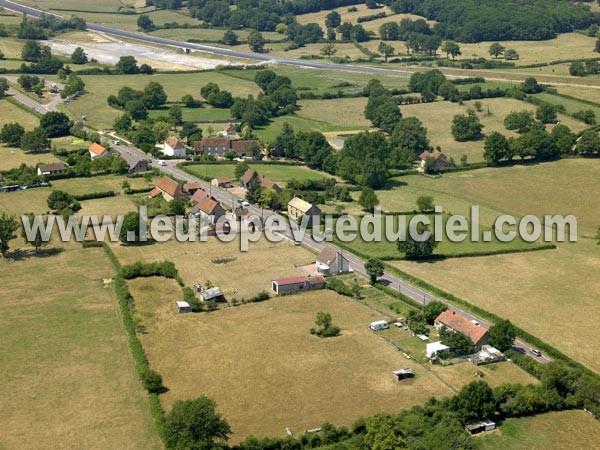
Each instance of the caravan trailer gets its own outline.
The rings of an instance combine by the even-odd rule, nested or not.
[[[390,328],[389,327],[388,323],[384,320],[380,320],[382,321],[376,321],[371,323],[370,326],[371,330],[375,331],[382,330]]]

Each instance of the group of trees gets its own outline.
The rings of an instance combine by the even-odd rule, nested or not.
[[[37,41],[31,40],[27,40],[24,44],[21,53],[22,59],[31,63],[28,65],[23,63],[20,68],[21,73],[35,73],[33,74],[45,73],[56,74],[63,66],[63,62],[57,57],[52,55],[49,47],[41,44]]]
[[[162,85],[156,81],[152,81],[145,86],[143,90],[136,90],[125,85],[119,89],[117,96],[111,95],[107,98],[107,102],[111,107],[125,110],[134,120],[141,120],[147,118],[147,109],[156,109],[164,105],[167,100],[167,95]]]
[[[73,16],[67,19],[57,17],[53,15],[44,15],[39,18],[29,18],[24,14],[16,35],[20,39],[44,40],[58,32],[76,30],[84,31],[87,25],[83,19]]]
[[[323,338],[334,337],[340,335],[340,328],[333,324],[331,315],[327,313],[321,311],[317,313],[316,318],[315,324],[317,325],[317,328],[311,328],[310,333]]]
[[[246,98],[236,97],[233,101],[231,108],[231,114],[233,118],[238,119],[251,128],[268,123],[269,119],[273,117],[289,114],[295,111],[297,106],[297,96],[295,88],[293,88],[291,80],[288,77],[276,75],[272,70],[261,70],[255,74],[255,81],[261,88],[263,92],[256,97],[251,95]]]
[[[16,147],[20,146],[23,150],[33,153],[37,153],[46,150],[50,148],[50,137],[58,137],[68,135],[71,127],[72,123],[66,114],[59,112],[50,112],[41,117],[39,126],[30,131],[26,131],[20,123],[8,123],[3,126],[0,132],[0,141],[11,147]]]
[[[365,117],[372,122],[375,127],[380,128],[388,133],[392,133],[396,125],[402,116],[400,109],[393,98],[391,93],[388,89],[384,88],[379,80],[371,80],[365,89],[365,92],[369,99],[364,112]]]
[[[115,67],[116,71],[121,74],[154,74],[154,69],[146,63],[139,65],[134,56],[121,56]]]
[[[234,100],[232,95],[229,91],[221,90],[219,86],[215,83],[210,82],[201,88],[200,92],[201,96],[205,99],[207,103],[216,108],[230,108],[233,104]]]

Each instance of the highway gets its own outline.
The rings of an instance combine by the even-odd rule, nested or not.
[[[146,43],[200,51],[231,58],[241,58],[268,63],[273,63],[306,68],[356,72],[370,74],[381,74],[397,76],[410,76],[413,72],[371,67],[330,63],[272,56],[249,52],[245,52],[201,44],[183,42],[175,40],[157,37],[135,32],[125,31],[91,23],[87,23],[87,29],[123,38],[133,39]],[[0,6],[10,10],[36,17],[43,15],[53,15],[58,17],[62,16],[15,3],[7,0],[0,0]]]

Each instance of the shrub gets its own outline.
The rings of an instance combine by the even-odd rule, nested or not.
[[[143,385],[145,389],[152,393],[156,393],[160,392],[163,388],[162,377],[159,373],[152,369],[147,368],[140,373],[140,377]]]

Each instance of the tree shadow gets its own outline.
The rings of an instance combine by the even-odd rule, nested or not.
[[[390,178],[386,184],[382,189],[383,190],[390,190],[407,185],[407,183],[399,180],[398,179]]]
[[[22,261],[27,260],[33,258],[44,258],[58,255],[64,251],[64,249],[59,247],[51,247],[53,248],[39,249],[36,253],[36,249],[18,249],[7,254],[5,258],[15,261]]]

